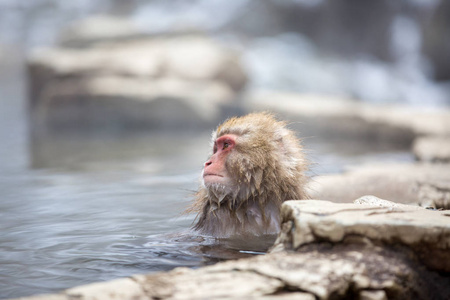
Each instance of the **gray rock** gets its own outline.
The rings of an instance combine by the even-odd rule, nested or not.
[[[386,293],[382,290],[375,291],[369,290],[364,290],[366,291],[361,291],[359,295],[359,300],[386,300],[388,299]]]
[[[69,299],[97,300],[120,299],[127,299],[146,300],[150,298],[146,296],[140,284],[138,284],[135,280],[128,278],[122,278],[124,279],[119,279],[101,283],[96,283],[77,287],[66,290],[65,293]]]
[[[448,279],[442,278],[427,270],[402,252],[385,249],[377,246],[353,245],[342,245],[330,246],[310,245],[308,251],[293,253],[281,252],[234,261],[230,261],[195,270],[179,268],[170,272],[135,276],[130,279],[124,279],[78,287],[61,293],[67,297],[62,299],[114,299],[118,300],[133,299],[309,299],[345,299],[357,297],[366,297],[366,299],[382,299],[385,294],[391,299],[427,299],[434,297],[445,299],[445,295],[450,295],[448,288]],[[40,300],[45,298],[32,299]]]
[[[229,265],[222,265],[204,268],[195,271],[184,269],[177,269],[172,272],[150,276],[142,276],[136,277],[137,281],[141,284],[146,292],[153,298],[187,299],[222,298],[243,298],[249,296],[260,296],[273,294],[283,286],[282,282],[276,278],[269,276],[262,276],[250,270],[237,270],[233,272]]]
[[[372,243],[387,245],[399,245],[404,246],[416,253],[423,263],[432,269],[450,273],[450,213],[445,211],[433,211],[414,206],[397,204],[384,200],[378,200],[374,198],[358,199],[355,204],[345,203],[334,203],[327,201],[312,200],[298,201],[286,201],[282,208],[282,222],[284,227],[276,242],[276,248],[293,249],[298,249],[305,245],[322,242],[339,243],[345,243],[347,239],[352,242],[359,240],[368,240]]]
[[[381,198],[395,201],[401,203],[420,205],[426,207],[430,207],[446,209],[450,208],[450,164],[378,164],[376,165],[368,165],[355,168],[350,171],[343,174],[333,175],[326,175],[314,177],[310,182],[308,187],[311,197],[315,199],[325,199],[336,202],[349,202],[354,199],[367,195],[374,195]]]
[[[386,105],[373,105],[344,98],[315,95],[307,95],[262,90],[249,92],[244,99],[244,104],[247,110],[269,110],[274,111],[285,116],[293,121],[302,123],[300,129],[303,134],[312,135],[320,135],[321,137],[342,139],[348,137],[352,138],[365,139],[372,142],[385,141],[409,147],[416,137],[425,135],[450,136],[450,110],[444,110],[437,112],[425,112],[410,107]]]
[[[445,178],[439,181],[429,182],[424,182],[420,184],[418,193],[419,199],[419,204],[424,207],[428,207],[438,209],[446,209],[446,210],[450,209],[450,182]]]
[[[28,66],[30,80],[31,108],[35,123],[43,127],[79,126],[83,124],[98,126],[123,124],[131,126],[174,127],[194,125],[216,124],[227,111],[236,109],[238,92],[246,85],[246,77],[236,54],[223,48],[208,38],[196,35],[196,36],[160,37],[140,39],[117,43],[100,43],[85,49],[54,48],[37,50],[29,59]]]
[[[405,205],[382,199],[376,197],[371,195],[367,195],[357,199],[352,203],[358,204],[362,204],[366,205],[382,207],[394,209],[400,209],[405,206]],[[423,208],[408,205],[408,206],[405,207],[408,209],[416,208],[417,209],[421,209]]]
[[[413,147],[413,151],[417,159],[421,161],[430,162],[450,162],[450,136],[442,137],[431,136],[429,137],[423,137],[417,138],[414,142]]]

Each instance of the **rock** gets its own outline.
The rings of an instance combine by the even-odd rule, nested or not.
[[[374,195],[381,198],[395,201],[401,203],[420,205],[426,207],[430,207],[446,209],[450,208],[450,164],[400,164],[382,164],[361,166],[343,174],[335,175],[326,175],[314,177],[309,184],[308,188],[310,196],[314,199],[325,199],[336,202],[349,202],[354,199],[367,195]]]
[[[195,272],[184,269],[177,269],[171,273],[161,274],[154,276],[143,276],[137,277],[138,282],[142,285],[145,291],[153,298],[192,299],[201,299],[205,297],[213,299],[218,298],[228,298],[269,295],[273,294],[283,286],[281,281],[272,277],[261,276],[255,272],[244,270],[237,270],[234,272],[226,265],[220,265],[215,268],[205,268]]]
[[[31,107],[35,123],[42,127],[56,128],[85,125],[93,127],[101,126],[164,127],[175,127],[195,125],[214,125],[229,112],[236,109],[238,92],[245,86],[246,77],[236,55],[203,36],[179,36],[146,38],[117,43],[102,43],[83,49],[55,48],[36,51],[29,60],[28,65],[30,79]]]
[[[449,294],[448,280],[424,269],[421,265],[399,252],[379,247],[337,245],[339,246],[318,247],[313,251],[293,253],[274,253],[251,258],[225,262],[195,270],[179,268],[169,272],[135,276],[130,279],[124,279],[103,283],[98,283],[67,290],[55,299],[78,299],[82,300],[105,299],[125,300],[134,299],[281,299],[302,299],[306,300],[319,299],[347,299],[351,298],[380,299],[385,295],[390,299],[416,299],[443,298]],[[40,300],[45,298],[35,298]]]
[[[445,179],[441,179],[443,180],[432,182],[426,182],[421,184],[419,190],[418,197],[419,195],[419,204],[424,207],[428,207],[438,209],[446,209],[446,210],[450,209],[450,182]]]
[[[196,38],[174,38],[166,42],[164,53],[167,55],[167,63],[166,70],[169,75],[192,80],[206,80],[213,79],[226,84],[234,91],[239,91],[243,89],[246,83],[246,77],[237,57],[230,52],[220,47],[211,40]]]
[[[36,113],[54,127],[81,123],[96,126],[107,126],[118,121],[126,126],[139,127],[170,128],[200,124],[214,124],[222,115],[222,108],[233,106],[232,99],[235,95],[228,87],[216,81],[204,82],[192,82],[175,78],[166,78],[151,80],[143,78],[131,78],[116,76],[98,76],[94,78],[68,79],[56,84],[55,89],[50,89],[45,95],[53,100],[46,106],[37,108]]]
[[[368,240],[372,243],[386,245],[400,245],[412,250],[426,266],[432,269],[450,273],[450,213],[445,211],[433,211],[413,206],[396,204],[383,200],[377,201],[372,198],[368,200],[358,200],[356,204],[333,203],[328,201],[311,200],[297,201],[286,201],[282,208],[282,217],[283,229],[275,244],[281,244],[283,248],[296,250],[305,245],[323,242],[342,243]]]
[[[380,290],[376,291],[367,290],[365,291],[361,291],[359,295],[359,299],[362,300],[386,300],[388,299],[386,294],[384,291]]]
[[[422,137],[415,140],[413,146],[413,151],[417,159],[421,161],[430,162],[450,162],[450,136],[446,137],[438,137],[433,136],[429,137]]]
[[[326,96],[265,91],[251,91],[244,97],[244,104],[247,110],[269,110],[279,113],[293,121],[301,123],[300,132],[307,135],[317,135],[328,138],[356,138],[374,142],[386,141],[407,146],[411,145],[415,137],[427,135],[442,136],[450,136],[450,111],[446,110],[431,112],[426,112],[410,107],[386,105],[374,105],[343,98]]]
[[[357,199],[352,203],[358,204],[362,204],[381,207],[396,209],[400,209],[405,206],[391,201],[381,199],[374,196],[368,195]],[[415,207],[416,206],[408,206],[405,208],[410,209],[411,209]],[[423,208],[417,207],[415,208],[417,209],[421,209]]]
[[[195,272],[190,271],[182,275],[168,273],[166,277],[156,276],[148,276],[141,278],[145,291],[151,291],[151,297],[166,299],[199,299],[202,291],[197,288],[205,289],[203,295],[213,298],[222,297],[226,299],[248,299],[265,299],[269,296],[274,299],[278,299],[277,295],[281,292],[283,298],[290,292],[294,292],[301,299],[327,299],[334,295],[336,299],[343,298],[349,290],[352,273],[355,271],[356,264],[349,261],[338,260],[337,257],[327,257],[316,252],[307,254],[279,253],[266,255],[244,260],[225,262],[201,269]],[[158,294],[155,288],[159,286],[166,286],[164,294]],[[362,277],[359,281],[366,287],[371,287]],[[231,288],[226,282],[235,283]],[[193,288],[195,294],[188,290]],[[214,291],[209,293],[210,287]]]
[[[65,293],[69,299],[97,300],[110,299],[128,299],[145,300],[149,299],[145,294],[142,288],[136,281],[129,278],[124,278],[102,283],[98,283],[90,284],[69,289],[65,291]]]

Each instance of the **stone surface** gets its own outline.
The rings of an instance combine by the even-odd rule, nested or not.
[[[215,125],[227,112],[236,110],[238,94],[245,85],[247,80],[237,54],[224,48],[217,43],[201,35],[142,38],[119,42],[105,42],[92,45],[88,48],[57,48],[37,50],[29,59],[28,66],[31,108],[34,122],[39,125],[57,128],[81,124],[98,126],[107,125],[119,126],[123,124],[135,127],[148,125],[154,127],[201,125]]]
[[[446,211],[435,211],[413,206],[397,204],[384,200],[378,201],[375,197],[357,200],[356,204],[348,203],[334,203],[327,201],[312,200],[298,201],[286,201],[282,208],[282,222],[284,227],[276,242],[286,249],[298,249],[305,245],[322,242],[340,243],[348,239],[367,239],[372,242],[387,245],[401,245],[410,248],[430,268],[445,272],[450,272],[450,213]]]
[[[393,210],[398,209],[406,208],[407,210],[414,209],[420,210],[424,208],[416,206],[409,205],[405,205],[386,200],[378,198],[374,196],[370,195],[367,195],[357,199],[352,203],[359,204],[361,204],[379,207],[389,208]]]
[[[428,137],[422,137],[415,140],[413,146],[413,151],[417,159],[421,161],[430,162],[450,162],[450,136],[446,137],[439,137],[432,136]]]
[[[351,200],[367,195],[371,195],[401,203],[418,204],[425,207],[430,207],[447,209],[450,208],[450,164],[405,164],[398,163],[394,164],[382,164],[361,166],[353,169],[343,174],[318,176],[313,178],[309,185],[310,196],[314,199],[325,199],[336,202],[351,202]]]
[[[355,245],[338,245],[334,246],[308,245],[309,249],[296,253],[275,253],[234,261],[230,261],[194,270],[179,268],[170,272],[136,276],[131,279],[136,283],[130,290],[122,289],[130,279],[83,286],[63,292],[56,300],[71,299],[127,300],[136,299],[281,299],[345,299],[361,297],[365,299],[381,299],[385,295],[390,299],[428,299],[432,298],[443,299],[450,294],[448,286],[449,280],[425,269],[413,259],[401,252],[375,246]],[[36,297],[29,300],[47,299]]]
[[[360,300],[386,300],[388,299],[385,292],[383,291],[376,291],[366,290],[368,291],[364,291],[360,292],[359,297]]]
[[[255,296],[270,295],[282,288],[283,284],[280,280],[269,276],[262,276],[250,270],[241,270],[230,268],[230,265],[220,265],[215,268],[205,268],[195,271],[180,269],[164,274],[159,274],[151,276],[141,276],[137,278],[138,282],[142,285],[147,294],[154,298],[188,299],[217,298]]]
[[[64,292],[71,299],[95,300],[120,299],[128,299],[143,300],[150,299],[144,293],[141,286],[135,281],[129,278],[125,278],[107,282],[90,284],[69,289]]]
[[[383,290],[392,290],[391,295],[400,285],[400,281],[395,278],[407,269],[405,263],[396,254],[388,258],[382,263],[383,267],[392,266],[386,276],[370,279],[375,267],[364,263],[364,255],[372,254],[377,256],[373,260],[378,263],[382,261],[384,252],[376,254],[365,251],[361,253],[341,248],[332,254],[330,250],[324,250],[322,254],[316,251],[305,253],[276,253],[244,260],[225,262],[209,267],[179,275],[174,272],[166,274],[167,278],[155,275],[141,278],[144,288],[152,297],[164,299],[199,299],[201,295],[199,289],[204,289],[203,297],[234,299],[246,299],[246,297],[257,297],[254,299],[265,299],[268,295],[274,299],[278,299],[277,295],[292,292],[303,292],[302,299],[314,299],[313,296],[322,299],[343,299],[364,289]],[[246,281],[242,286],[237,279],[233,289],[228,285],[227,281],[235,282],[229,278],[244,279],[252,279],[252,281]],[[157,290],[161,285],[165,287],[162,292]],[[188,290],[195,287],[193,294]],[[209,287],[213,287],[214,291],[210,292]],[[415,274],[409,277],[413,279]]]
[[[244,104],[248,110],[269,110],[277,112],[295,122],[301,122],[300,131],[304,134],[320,135],[321,137],[341,139],[347,137],[363,139],[370,141],[387,141],[408,146],[412,144],[414,138],[425,135],[450,136],[450,111],[446,110],[430,112],[426,112],[410,107],[382,105],[373,105],[348,99],[336,97],[268,91],[250,91],[245,98]]]

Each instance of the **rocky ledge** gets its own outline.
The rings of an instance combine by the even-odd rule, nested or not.
[[[195,125],[214,125],[223,118],[223,113],[236,110],[236,99],[246,83],[247,77],[239,62],[239,55],[200,33],[175,36],[140,37],[124,41],[105,41],[96,43],[85,48],[76,48],[60,47],[36,50],[28,59],[28,72],[30,87],[30,107],[34,125],[44,129],[117,127],[132,128],[146,127],[160,128]]]
[[[430,136],[446,138],[450,137],[450,111],[446,109],[435,111],[424,111],[423,109],[399,105],[375,105],[346,98],[309,94],[303,94],[259,90],[249,92],[246,96],[245,105],[248,110],[267,110],[274,111],[293,120],[302,122],[302,131],[306,130],[321,134],[321,137],[353,137],[408,144],[417,137]]]
[[[335,202],[348,202],[349,199],[355,199],[370,194],[386,199],[393,199],[397,202],[405,204],[412,204],[439,209],[450,209],[450,164],[408,163],[377,163],[379,164],[365,165],[356,167],[342,174],[326,175],[314,177],[309,184],[310,194],[314,199],[326,199]]]
[[[416,206],[398,204],[371,196],[367,196],[350,203],[337,203],[315,200],[285,202],[282,209],[282,230],[270,254],[244,259],[225,262],[195,270],[184,268],[177,268],[170,272],[143,275],[73,288],[56,295],[48,295],[26,298],[30,300],[52,299],[58,300],[81,299],[243,299],[450,299],[450,212],[426,209]]]

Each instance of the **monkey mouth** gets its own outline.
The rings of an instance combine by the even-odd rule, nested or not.
[[[203,178],[210,176],[223,177],[222,175],[213,173],[205,173],[204,175],[203,173]]]

